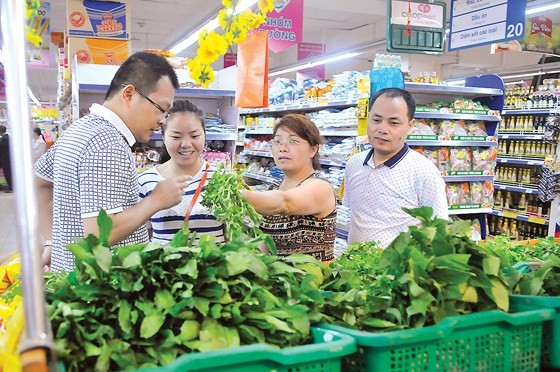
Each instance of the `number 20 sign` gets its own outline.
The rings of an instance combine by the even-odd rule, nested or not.
[[[449,45],[449,51],[474,47],[487,44],[523,38],[525,30],[525,22],[526,0],[517,0],[504,2],[504,0],[452,0]]]

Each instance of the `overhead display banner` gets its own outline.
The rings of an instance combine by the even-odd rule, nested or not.
[[[445,49],[446,2],[437,1],[407,0],[391,0],[387,9],[387,36],[386,48],[388,52],[425,54],[443,54]]]
[[[525,22],[526,0],[516,0],[515,2],[502,0],[452,0],[451,7],[450,35],[449,40],[449,51],[464,49],[504,41],[518,39],[523,37],[525,33]]]
[[[41,6],[39,8],[35,9],[28,23],[30,29],[34,31],[39,36],[42,38],[42,42],[39,46],[35,46],[28,42],[27,44],[26,53],[27,67],[32,68],[49,68],[50,64],[50,3],[46,2],[41,2]]]
[[[124,3],[103,1],[81,0],[67,0],[67,24],[68,36],[73,37],[95,37],[104,38],[129,39],[129,33],[127,19],[130,6]]]
[[[298,61],[302,61],[323,55],[325,51],[325,45],[318,43],[298,43],[298,53],[297,55]],[[325,64],[320,65],[298,71],[296,75],[296,79],[298,82],[307,79],[316,79],[321,80],[325,78]]]
[[[276,53],[280,52],[302,41],[303,25],[303,0],[276,0],[274,3],[274,10],[268,14],[265,24],[260,26],[258,30],[269,30],[269,49]]]
[[[492,44],[492,53],[510,51],[529,51],[543,53],[560,55],[560,25],[555,25],[550,18],[543,16],[539,16],[527,19],[525,30],[525,38],[518,40],[514,40]]]

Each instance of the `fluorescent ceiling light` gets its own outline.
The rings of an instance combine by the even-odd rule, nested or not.
[[[455,86],[463,86],[465,84],[465,80],[463,79],[458,80],[446,81],[447,86],[448,85]]]
[[[320,65],[327,64],[333,62],[342,60],[354,57],[363,53],[359,52],[355,52],[351,53],[347,53],[331,57],[326,58],[313,62],[301,63],[303,64],[270,73],[268,76],[271,77],[287,73],[309,68]]]
[[[205,30],[212,31],[218,27],[219,25],[217,17],[215,17],[204,25],[199,28],[191,34],[186,38],[170,48],[170,52],[177,54],[183,51],[188,48],[192,45],[198,42],[199,35]],[[258,0],[242,0],[236,8],[235,14],[238,14],[257,3]]]
[[[520,81],[516,81],[512,82],[504,83],[504,85],[514,85],[521,84],[525,81],[521,80]]]
[[[555,3],[557,4],[551,4],[533,8],[531,9],[527,9],[526,11],[526,15],[529,15],[536,14],[544,12],[555,9],[560,8],[560,3]]]
[[[27,87],[27,91],[30,98],[34,104],[39,105],[40,105],[40,103],[39,101],[32,91],[29,87]]]

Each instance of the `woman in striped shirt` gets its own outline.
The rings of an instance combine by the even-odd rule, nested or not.
[[[152,240],[165,244],[171,241],[173,237],[182,227],[188,210],[190,209],[188,224],[189,230],[200,235],[214,235],[219,243],[224,241],[223,226],[215,218],[208,209],[200,204],[202,193],[193,200],[201,183],[203,192],[215,169],[205,161],[201,157],[205,144],[205,130],[203,113],[197,106],[187,100],[177,100],[170,111],[166,123],[162,128],[165,147],[171,159],[160,165],[143,172],[139,177],[140,189],[140,198],[148,197],[159,181],[181,175],[187,175],[193,178],[188,183],[181,203],[169,209],[160,211],[153,215],[148,223],[151,230]]]

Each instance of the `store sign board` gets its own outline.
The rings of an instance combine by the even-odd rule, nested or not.
[[[528,51],[560,55],[560,25],[555,24],[550,18],[543,16],[537,16],[527,20],[525,28],[525,37],[522,39],[497,43],[492,45],[492,53],[510,51]]]
[[[443,54],[445,43],[446,3],[441,1],[403,0],[389,0],[387,19],[390,21],[387,24],[387,51],[402,53],[431,54]]]
[[[269,49],[277,53],[301,42],[303,31],[303,0],[276,0],[274,3],[274,10],[268,14],[265,24],[259,27],[259,30],[269,30]]]
[[[318,43],[298,43],[298,51],[297,55],[298,61],[302,61],[323,55],[325,51],[325,45]],[[325,64],[309,68],[298,71],[296,80],[299,82],[305,79],[316,79],[321,80],[325,78]]]
[[[451,11],[450,34],[449,51],[470,48],[497,42],[517,39],[524,36],[525,32],[525,20],[526,0],[518,0],[514,3],[503,0],[453,0],[451,4]]]
[[[35,33],[42,38],[42,42],[39,46],[35,46],[30,43],[27,43],[26,54],[27,67],[32,68],[49,68],[50,64],[50,3],[46,2],[41,2],[41,6],[34,11],[30,18],[28,25]]]
[[[67,0],[67,18],[68,36],[73,37],[95,37],[102,38],[123,39],[128,40],[129,34],[127,20],[127,15],[129,10],[126,3],[85,0]]]

